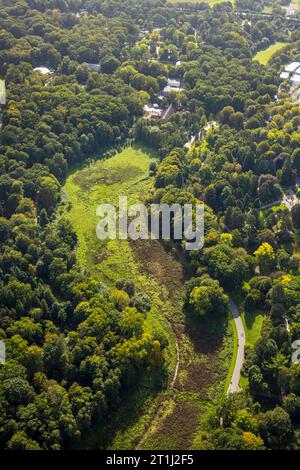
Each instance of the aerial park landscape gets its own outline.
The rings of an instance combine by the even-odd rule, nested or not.
[[[136,0],[50,0],[2,1],[0,18],[0,450],[31,451],[97,450],[110,453],[106,464],[142,466],[139,452],[152,451],[155,465],[167,462],[157,458],[158,452],[189,452],[190,464],[196,464],[193,455],[207,451],[299,450],[300,412],[300,3],[277,0],[194,1]],[[129,208],[126,218],[126,238],[111,225],[123,223],[120,204],[125,198]],[[149,224],[153,209],[158,210],[156,236]],[[117,462],[118,451],[130,451],[132,460]],[[201,245],[193,249],[189,233],[201,235]],[[197,214],[202,211],[204,221],[200,228]],[[185,219],[189,207],[191,219]]]

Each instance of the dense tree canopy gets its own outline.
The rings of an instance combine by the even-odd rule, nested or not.
[[[96,421],[102,426],[112,410],[120,404],[125,392],[135,388],[141,378],[165,367],[166,338],[160,333],[147,333],[145,318],[152,307],[150,298],[130,283],[120,279],[116,286],[106,286],[81,269],[76,258],[77,237],[68,221],[57,217],[58,208],[65,197],[60,186],[73,166],[99,156],[109,156],[133,139],[155,148],[161,160],[149,169],[155,180],[153,195],[146,195],[148,203],[205,203],[205,249],[198,253],[185,253],[190,278],[186,285],[185,311],[199,322],[223,322],[227,314],[228,294],[238,295],[246,312],[263,311],[266,317],[259,342],[247,347],[244,374],[248,384],[246,392],[226,398],[207,423],[207,429],[198,442],[199,449],[296,449],[300,416],[300,365],[292,362],[292,344],[300,336],[299,204],[279,203],[292,191],[297,199],[295,186],[300,175],[300,109],[291,97],[291,85],[279,81],[280,72],[291,60],[299,60],[299,21],[287,19],[281,8],[284,2],[276,2],[273,14],[264,14],[265,1],[238,0],[236,12],[229,1],[211,8],[204,2],[177,7],[162,0],[21,0],[2,0],[0,16],[0,78],[6,81],[7,103],[0,108],[0,339],[6,343],[8,361],[0,367],[0,447],[15,450],[57,449],[72,448]],[[265,67],[252,58],[257,53],[278,41],[288,44]],[[144,105],[152,101],[168,112],[162,119],[149,119],[144,114]],[[170,79],[179,80],[180,91],[163,92]],[[245,21],[242,10],[251,10],[251,21]],[[175,241],[176,251],[184,250],[184,242]],[[185,145],[192,137],[197,137],[190,146]]]

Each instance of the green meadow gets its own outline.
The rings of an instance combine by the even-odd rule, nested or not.
[[[254,346],[256,342],[260,339],[263,322],[265,318],[265,314],[257,311],[249,313],[250,312],[244,312],[242,315],[242,319],[244,326],[246,334],[246,340],[249,345]]]
[[[112,204],[118,206],[118,196],[127,196],[129,204],[141,201],[151,192],[152,182],[148,175],[149,164],[154,159],[154,155],[149,151],[138,148],[129,147],[120,153],[107,160],[99,160],[81,169],[77,169],[70,174],[63,189],[69,201],[70,207],[65,214],[72,224],[79,239],[79,244],[77,252],[77,258],[80,265],[86,267],[97,278],[110,284],[123,277],[131,277],[134,281],[138,274],[137,265],[134,260],[128,241],[100,241],[96,236],[96,227],[100,219],[96,215],[97,207],[101,204]]]
[[[257,311],[252,312],[242,312],[242,319],[245,331],[246,337],[246,344],[250,347],[254,347],[255,343],[261,338],[263,323],[266,317],[264,313]],[[248,380],[247,377],[242,376],[240,382],[240,386],[243,388],[247,388],[248,384]]]
[[[252,59],[257,61],[263,65],[267,65],[270,60],[274,54],[289,44],[282,42],[278,42],[274,44],[263,50],[258,52],[254,57],[255,58]]]

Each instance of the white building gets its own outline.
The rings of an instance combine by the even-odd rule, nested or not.
[[[292,63],[286,66],[284,70],[280,75],[280,77],[282,80],[286,80],[290,78],[291,81],[293,85],[297,84],[299,83],[300,71],[300,62],[292,62]]]
[[[170,86],[172,88],[180,88],[181,84],[181,81],[178,79],[168,79],[168,86]]]
[[[293,73],[294,72],[299,68],[300,68],[300,62],[292,62],[292,63],[285,67],[285,72]]]
[[[285,80],[289,78],[290,74],[289,72],[284,72],[286,71],[282,72],[280,75],[280,78],[283,80]]]
[[[199,140],[206,137],[206,136],[209,131],[213,131],[219,129],[219,124],[215,121],[210,121],[212,122],[208,122],[206,126],[197,134],[193,136],[191,136],[189,141],[186,143],[184,147],[190,150],[193,144]]]
[[[212,131],[219,128],[219,124],[215,121],[209,121],[206,126],[200,132],[200,138],[205,137],[208,132],[212,130]]]
[[[196,136],[191,136],[190,140],[183,146],[189,150],[191,149],[193,144],[194,144],[196,140]]]
[[[286,12],[286,16],[290,17],[294,17],[295,16],[297,12],[296,9],[295,10],[293,3],[292,5],[285,7],[283,7]]]
[[[297,85],[300,84],[300,74],[296,73],[292,75],[291,80],[291,81],[293,85]]]
[[[100,72],[101,68],[101,65],[100,64],[92,63],[88,63],[84,62],[84,65],[91,71],[95,71]]]
[[[54,72],[48,68],[43,66],[39,67],[34,68],[34,72],[38,72],[42,74],[42,75],[46,75],[53,74]]]
[[[146,104],[144,107],[144,109],[145,117],[149,119],[160,119],[162,115],[163,111],[157,104]]]
[[[182,86],[181,88],[181,83],[180,79],[168,79],[168,83],[164,90],[163,90],[165,95],[168,94],[173,91],[175,92],[179,92],[183,90]]]
[[[80,11],[76,13],[76,17],[79,18],[85,16],[89,15],[88,14],[88,12],[86,10],[82,9]]]

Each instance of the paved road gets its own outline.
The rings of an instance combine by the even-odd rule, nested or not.
[[[285,194],[282,199],[273,202],[262,206],[259,208],[262,210],[271,208],[280,204],[282,204],[286,206],[289,211],[291,211],[294,206],[298,204],[299,204],[300,201],[296,194],[291,190],[290,190]]]
[[[298,204],[299,204],[299,200],[297,196],[293,191],[289,191],[285,196],[284,194],[283,203],[286,207],[287,207],[290,212],[294,206]]]
[[[245,345],[246,340],[245,336],[245,332],[241,317],[237,307],[234,302],[230,300],[229,305],[232,315],[234,319],[237,331],[238,337],[238,350],[235,367],[233,373],[229,387],[227,391],[227,395],[233,393],[239,392],[240,390],[239,383],[241,375],[241,371],[243,366],[244,361]]]
[[[175,389],[174,388],[177,378],[179,369],[180,361],[180,357],[178,341],[176,338],[176,365],[173,379],[170,386],[171,389]]]

